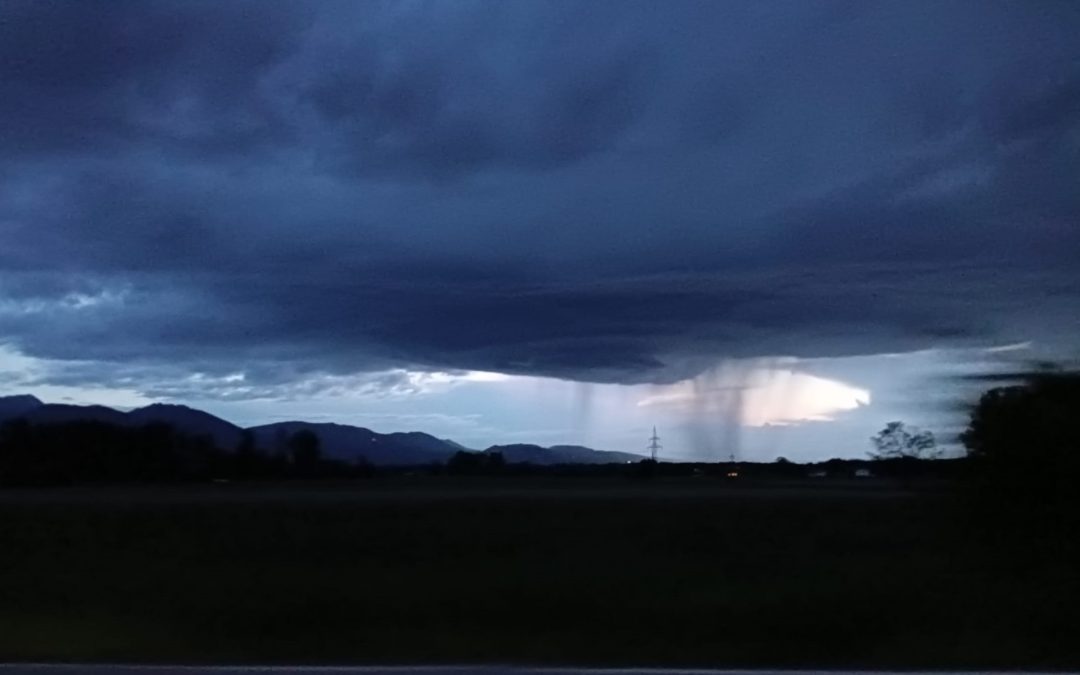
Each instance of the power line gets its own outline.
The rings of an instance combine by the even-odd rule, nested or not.
[[[654,425],[652,435],[649,440],[650,442],[647,448],[650,452],[650,457],[653,462],[657,461],[659,452],[662,448],[658,434],[655,426]]]

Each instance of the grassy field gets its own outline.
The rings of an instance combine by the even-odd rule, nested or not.
[[[84,660],[198,662],[471,662],[658,665],[916,667],[1080,667],[1076,572],[1064,566],[1032,565],[1022,553],[994,551],[969,532],[960,513],[945,496],[904,493],[878,486],[736,488],[706,481],[661,483],[427,479],[320,486],[240,486],[56,490],[0,493],[0,660]]]

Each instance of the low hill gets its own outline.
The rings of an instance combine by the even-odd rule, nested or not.
[[[444,462],[461,448],[425,433],[416,432],[381,434],[366,428],[332,423],[312,423],[300,421],[291,421],[252,427],[256,442],[260,448],[271,452],[284,451],[287,438],[299,430],[309,430],[319,436],[323,457],[347,461],[365,460],[375,465],[392,466],[420,465]]]
[[[237,447],[243,432],[240,427],[204,411],[181,405],[162,404],[158,403],[130,411],[126,415],[126,424],[140,425],[158,422],[168,424],[193,436],[210,436],[217,447],[226,450],[232,450]]]
[[[457,452],[473,451],[449,439],[441,439],[423,432],[378,433],[367,428],[341,424],[289,421],[251,427],[257,447],[271,453],[286,452],[288,437],[299,430],[310,430],[320,438],[322,454],[325,458],[351,462],[363,460],[377,466],[414,466],[445,462]],[[23,417],[32,423],[53,424],[80,421],[95,421],[129,427],[157,423],[165,423],[190,436],[209,436],[220,450],[232,451],[237,447],[245,430],[238,426],[204,411],[182,405],[154,404],[126,412],[106,407],[43,403],[33,395],[0,397],[0,421]],[[501,452],[507,462],[541,465],[572,464],[609,464],[641,461],[642,456],[628,453],[600,451],[581,446],[561,445],[546,447],[531,444],[494,445],[483,452]]]
[[[70,422],[94,421],[123,426],[127,424],[127,418],[125,413],[105,406],[95,405],[49,404],[43,404],[20,414],[13,415],[8,418],[22,417],[35,424],[60,424]]]
[[[597,450],[582,446],[560,445],[547,447],[531,444],[492,445],[483,452],[487,453],[500,452],[507,463],[528,463],[540,465],[569,464],[603,464],[637,462],[646,457],[629,453]]]
[[[209,436],[220,449],[231,450],[237,446],[243,430],[234,424],[203,411],[181,405],[155,404],[125,412],[104,406],[44,403],[32,395],[0,397],[0,421],[18,418],[23,418],[35,424],[60,424],[70,422],[96,421],[121,426],[140,426],[152,423],[165,423],[191,436]]]
[[[45,404],[36,397],[31,395],[17,395],[15,396],[0,397],[0,420],[21,416],[26,414]]]

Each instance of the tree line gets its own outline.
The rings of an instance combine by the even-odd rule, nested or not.
[[[34,424],[24,419],[13,419],[0,424],[0,486],[64,485],[90,483],[149,483],[221,480],[361,477],[370,474],[372,468],[363,461],[350,463],[323,459],[318,436],[309,430],[300,430],[283,438],[272,451],[259,448],[252,433],[245,430],[236,448],[219,448],[210,436],[185,433],[166,423],[157,422],[135,427],[88,420],[46,424]]]

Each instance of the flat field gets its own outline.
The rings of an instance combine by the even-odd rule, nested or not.
[[[1080,666],[1080,603],[1075,570],[1051,562],[1034,563],[1020,550],[997,550],[970,528],[963,511],[946,494],[904,491],[881,484],[797,484],[765,487],[700,480],[460,479],[445,477],[401,477],[344,484],[227,485],[130,488],[84,488],[0,492],[0,661],[102,661],[194,663],[518,663],[527,664],[923,668],[1051,668]]]

